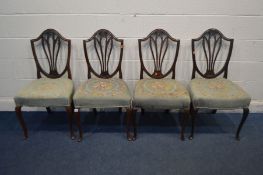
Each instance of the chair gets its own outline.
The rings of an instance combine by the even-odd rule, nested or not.
[[[144,113],[144,109],[164,109],[168,111],[171,109],[181,110],[184,113],[181,131],[181,140],[184,140],[184,132],[186,119],[188,118],[190,106],[190,97],[188,92],[186,88],[175,79],[175,71],[176,63],[179,51],[180,44],[180,40],[175,39],[168,34],[165,30],[161,29],[155,29],[145,38],[138,40],[139,50],[139,54],[141,67],[140,72],[140,80],[136,84],[134,93],[133,106],[135,108],[141,108],[142,113]],[[144,79],[144,72],[148,77]],[[167,68],[165,71],[165,67]]]
[[[130,128],[130,121],[132,116],[131,103],[131,96],[127,85],[122,79],[122,70],[121,66],[123,53],[123,40],[117,38],[109,31],[105,29],[100,29],[90,38],[86,40],[83,40],[84,51],[88,69],[88,80],[80,85],[77,89],[74,95],[73,99],[75,106],[75,114],[77,123],[79,130],[79,141],[83,140],[83,133],[81,128],[80,119],[80,108],[88,108],[93,109],[96,115],[96,108],[119,108],[119,110],[126,107],[127,115],[127,140],[133,140],[132,132],[129,132]],[[114,77],[118,74],[118,78]],[[94,77],[90,76],[93,75]]]
[[[72,128],[72,119],[73,109],[72,105],[73,83],[71,79],[70,63],[71,41],[65,38],[61,35],[54,29],[46,29],[40,36],[35,39],[31,39],[31,45],[34,59],[36,64],[37,72],[37,80],[33,80],[32,82],[22,89],[19,92],[14,98],[16,106],[15,108],[16,114],[24,133],[24,138],[27,139],[28,137],[28,131],[22,116],[21,108],[24,106],[35,107],[46,107],[48,113],[52,112],[50,107],[65,107],[68,117],[69,121],[70,133],[71,138],[74,139],[74,136]],[[67,74],[67,77],[64,76]]]
[[[228,71],[228,67],[232,51],[233,45],[234,40],[226,37],[217,29],[208,29],[198,38],[192,40],[192,52],[193,64],[192,79],[190,83],[190,93],[192,102],[191,104],[192,126],[191,136],[188,138],[193,139],[195,121],[196,115],[199,109],[211,109],[212,113],[216,113],[216,110],[221,109],[232,109],[243,108],[243,116],[236,133],[236,139],[239,140],[239,134],[242,127],[249,113],[249,105],[252,98],[240,87],[238,85],[227,79]],[[196,74],[202,77],[196,78]],[[221,75],[222,77],[218,77]]]

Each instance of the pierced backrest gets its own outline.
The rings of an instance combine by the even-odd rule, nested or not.
[[[152,78],[159,79],[164,78],[171,74],[172,74],[172,79],[175,79],[175,68],[179,50],[180,44],[180,40],[178,40],[170,36],[165,30],[161,29],[155,29],[146,37],[142,39],[138,39],[139,51],[140,60],[141,66],[140,75],[140,79],[143,79],[143,73],[145,72],[148,76]],[[150,66],[146,67],[146,65],[149,61],[152,66]],[[164,70],[166,65],[167,68],[168,66],[167,70]],[[165,65],[164,63],[165,59],[167,61]],[[148,60],[146,59],[149,58]]]
[[[193,39],[192,40],[192,50],[193,66],[192,79],[195,78],[195,73],[197,72],[201,77],[206,78],[215,78],[222,74],[223,72],[223,77],[227,79],[228,67],[232,51],[233,45],[234,40],[226,37],[218,30],[216,29],[209,29],[203,33],[199,38]],[[201,70],[201,66],[204,66],[202,67],[204,71]]]
[[[41,78],[42,74],[43,75],[49,78],[57,78],[61,77],[66,73],[68,73],[68,78],[72,79],[71,78],[70,63],[71,42],[70,40],[65,38],[56,31],[57,30],[52,29],[48,29],[43,32],[42,32],[40,36],[35,39],[31,39],[31,45],[33,54],[37,69],[37,78]],[[65,65],[60,65],[63,64]]]
[[[121,39],[116,38],[111,32],[105,29],[101,29],[94,33],[92,37],[86,40],[83,40],[83,44],[85,56],[88,68],[88,78],[91,78],[91,73],[100,78],[111,78],[117,74],[118,72],[119,74],[119,78],[122,78],[122,74],[121,65],[123,53],[123,40]],[[96,67],[98,69],[95,69],[95,67],[96,66],[91,64],[92,61],[96,63],[98,63],[99,67]],[[117,65],[112,65],[117,62]]]

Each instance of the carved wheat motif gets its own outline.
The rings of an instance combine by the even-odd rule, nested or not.
[[[227,77],[227,73],[229,61],[231,56],[233,45],[233,41],[235,40],[226,37],[219,31],[216,29],[209,29],[203,33],[199,38],[193,39],[192,40],[192,53],[194,65],[193,68],[192,78],[195,78],[195,72],[196,72],[200,75],[205,78],[214,78],[218,76],[222,73],[224,73],[224,77],[226,78]],[[196,59],[195,50],[196,50],[195,46],[195,42],[198,42],[201,41],[203,51],[204,51],[206,63],[206,70],[204,74],[201,72],[197,66]],[[215,72],[215,67],[219,53],[226,51],[227,53],[227,58],[225,63],[222,69],[217,72]],[[222,44],[223,42],[227,42],[231,44],[229,44],[229,49],[227,50],[222,50]]]
[[[172,78],[176,77],[175,76],[175,66],[178,54],[180,43],[180,41],[173,38],[164,30],[162,29],[156,29],[150,33],[146,38],[140,39],[138,40],[139,44],[139,50],[141,65],[141,73],[140,77],[143,78],[143,72],[144,72],[149,76],[153,78],[163,78],[167,76],[171,73],[172,73]],[[142,52],[142,48],[141,46],[142,42],[149,45],[151,55],[153,62],[154,68],[154,72],[152,73],[149,72],[144,65],[143,60]],[[174,44],[178,47],[174,50],[175,56],[173,59],[173,63],[168,71],[164,73],[162,69],[162,68],[167,51],[169,47],[170,42]]]
[[[119,73],[119,77],[122,78],[121,65],[123,50],[123,40],[117,38],[109,31],[105,29],[100,29],[89,39],[83,41],[84,50],[86,59],[88,66],[88,78],[91,78],[91,73],[92,73],[96,76],[102,78],[108,78],[113,77],[118,71]],[[109,71],[109,64],[111,57],[111,53],[114,48],[113,46],[114,42],[116,42],[120,43],[120,53],[119,62],[118,66],[114,72],[110,74]],[[93,68],[90,63],[87,48],[87,43],[89,43],[90,42],[93,44],[95,52],[101,68],[101,72],[97,73]]]
[[[67,72],[68,72],[68,78],[71,78],[70,66],[69,64],[70,58],[71,42],[70,40],[65,38],[56,31],[57,30],[51,29],[47,29],[37,38],[31,40],[31,45],[34,57],[37,67],[37,77],[41,79],[41,74],[42,74],[50,78],[58,78],[62,76]],[[67,45],[67,57],[67,61],[66,65],[64,69],[60,74],[58,71],[58,64],[57,66],[59,52],[61,51],[61,45]],[[41,46],[39,49],[42,49],[45,55],[45,60],[46,58],[49,68],[49,72],[43,69],[38,60],[37,53],[40,50],[36,50],[35,45],[36,42],[40,42]]]

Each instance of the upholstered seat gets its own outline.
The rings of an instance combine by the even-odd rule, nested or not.
[[[37,79],[28,84],[27,86],[20,90],[18,94],[14,97],[15,105],[16,105],[15,109],[18,119],[23,130],[25,139],[29,138],[28,137],[28,131],[22,115],[22,110],[21,110],[23,106],[38,107],[46,107],[48,113],[52,112],[50,107],[64,107],[67,112],[69,121],[70,135],[73,140],[75,137],[73,131],[72,118],[73,120],[73,106],[72,101],[73,87],[73,83],[71,79],[70,61],[71,45],[71,40],[65,38],[59,33],[53,29],[47,29],[41,33],[38,37],[30,41],[34,59],[36,64],[36,69]]]
[[[73,98],[74,103],[76,108],[84,107],[91,108],[101,108],[122,107],[130,107],[131,100],[131,96],[128,88],[126,84],[123,80],[116,78],[106,79],[96,78],[92,78],[81,84],[79,88],[77,89]]]
[[[217,78],[211,79],[195,78],[197,79],[193,79],[190,83],[190,92],[193,105],[197,108],[223,109],[227,109],[246,108],[250,105],[251,97],[240,87],[236,84],[229,80],[224,78]]]
[[[189,138],[193,140],[195,121],[196,115],[199,109],[203,108],[212,109],[212,113],[216,113],[218,109],[232,109],[243,108],[243,116],[238,127],[236,134],[236,139],[239,140],[239,134],[243,125],[245,122],[249,113],[249,105],[252,98],[240,87],[238,85],[227,79],[228,75],[228,68],[232,52],[233,47],[234,39],[228,38],[222,34],[219,30],[211,28],[207,30],[198,38],[192,39],[192,56],[193,62],[192,79],[189,86],[192,103],[191,102],[192,122],[192,127],[191,134]],[[196,74],[200,76],[202,78],[196,78]]]
[[[180,136],[181,140],[184,140],[184,131],[186,124],[187,119],[189,115],[190,105],[190,97],[185,87],[175,80],[176,64],[180,46],[180,40],[174,38],[166,31],[162,29],[154,29],[146,38],[138,39],[140,63],[140,80],[136,84],[133,101],[133,107],[141,109],[142,116],[144,113],[145,109],[160,109],[168,111],[171,109],[179,110],[184,113],[181,116],[182,120],[181,125],[181,131]]]
[[[184,86],[182,85],[177,81],[173,79],[140,79],[136,84],[134,95],[133,104],[134,107],[138,106],[143,108],[166,109],[189,109],[190,105],[190,98],[188,92]]]
[[[70,106],[71,104],[72,97],[73,91],[73,84],[72,80],[65,78],[52,79],[48,78],[41,78],[36,80],[35,80],[22,89],[21,90],[14,98],[17,107],[18,106],[35,106],[40,107],[59,106]]]
[[[116,37],[108,30],[104,29],[100,29],[93,34],[93,36],[86,40],[83,40],[83,47],[87,64],[87,72],[88,80],[80,85],[75,92],[73,99],[75,107],[75,110],[74,110],[79,131],[79,141],[83,140],[83,132],[81,127],[80,112],[81,108],[93,108],[94,114],[97,115],[97,108],[119,108],[120,113],[124,107],[126,110],[126,115],[127,127],[126,131],[128,140],[134,140],[135,138],[133,133],[135,133],[131,131],[132,126],[131,126],[133,119],[131,105],[131,96],[128,88],[126,84],[122,79],[122,60],[124,44],[123,40]],[[90,58],[91,58],[97,62],[90,61]]]

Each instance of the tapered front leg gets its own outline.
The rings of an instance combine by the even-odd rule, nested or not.
[[[93,112],[95,117],[97,116],[97,112],[96,108],[93,108]]]
[[[17,118],[19,122],[21,127],[22,127],[24,136],[24,139],[27,139],[28,137],[28,131],[23,118],[21,109],[22,107],[21,106],[17,106],[15,109]]]
[[[143,108],[141,108],[141,114],[144,115],[145,113],[145,109]]]
[[[137,138],[135,138],[135,133],[134,131],[136,131],[135,129],[133,115],[133,109],[129,108],[127,108],[126,111],[126,126],[127,140],[129,141],[133,141]],[[134,130],[132,133],[131,128],[134,128],[132,129]]]
[[[244,108],[243,111],[243,115],[237,130],[236,135],[236,140],[240,140],[240,139],[239,135],[244,123],[245,123],[245,122],[247,118],[249,113],[249,109],[248,108]]]
[[[48,113],[49,114],[53,113],[52,112],[50,107],[46,107],[46,109]]]
[[[190,106],[191,121],[191,133],[189,137],[190,140],[192,140],[194,136],[195,122],[196,115],[198,111],[198,109],[194,109],[192,102]]]
[[[217,110],[218,109],[214,109],[210,112],[213,114],[216,114]]]
[[[184,135],[185,127],[189,117],[189,109],[185,109],[183,113],[183,117],[181,127],[181,136],[180,137],[183,142],[184,139]]]
[[[79,137],[78,141],[81,142],[83,138],[83,132],[81,126],[80,113],[80,109],[75,109],[74,112],[75,115],[74,115],[76,119],[76,121],[79,131]]]
[[[67,113],[68,117],[68,120],[70,132],[70,136],[73,141],[75,138],[74,132],[73,129],[73,115],[72,108],[73,107],[69,106],[67,107],[66,108]]]
[[[137,136],[137,126],[136,117],[137,109],[134,109],[133,107],[132,112],[132,117],[133,121],[132,119],[133,123],[134,136],[134,140],[136,140]]]

